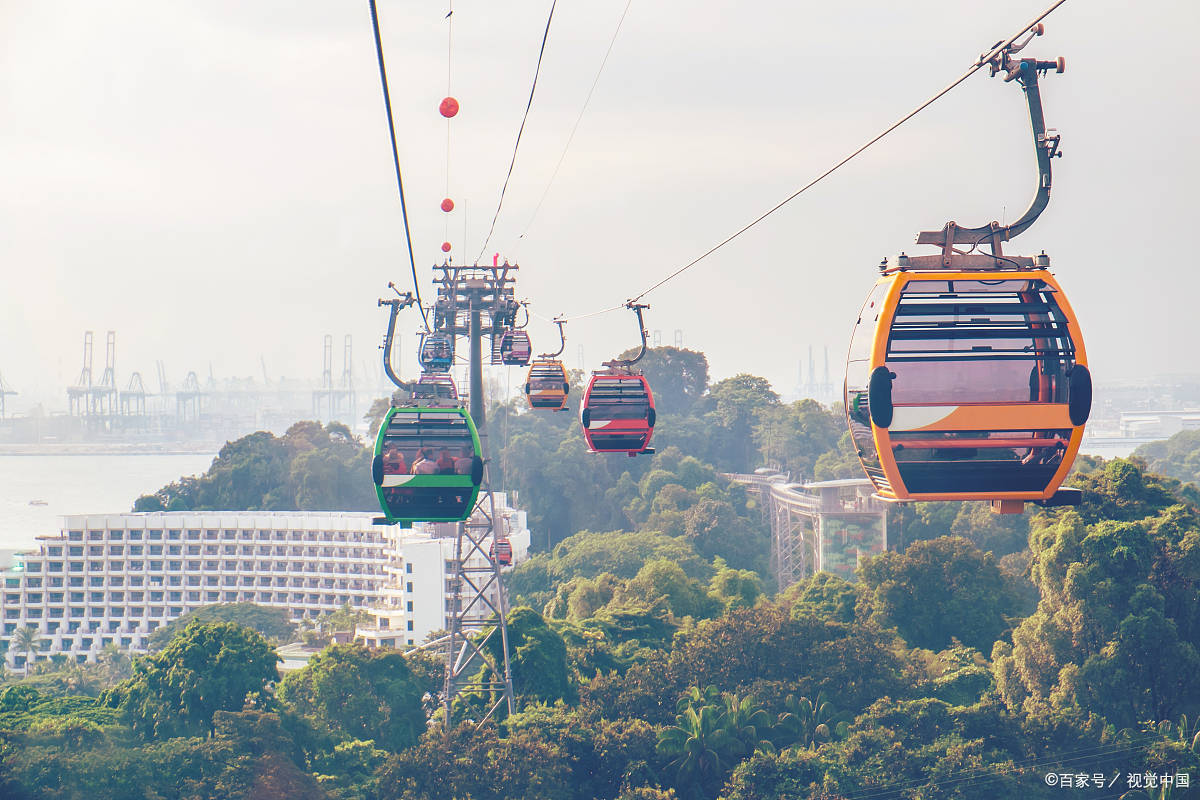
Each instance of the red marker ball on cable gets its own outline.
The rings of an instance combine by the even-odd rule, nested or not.
[[[451,244],[448,242],[442,242],[441,248],[443,252],[450,252],[451,248]]]
[[[446,97],[441,102],[439,106],[439,110],[442,116],[446,118],[452,118],[459,112],[459,103],[454,97]]]
[[[445,212],[451,212],[454,207],[454,202],[450,198],[446,198],[441,201],[440,208]]]

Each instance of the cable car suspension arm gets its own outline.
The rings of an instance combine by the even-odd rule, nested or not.
[[[565,348],[565,335],[563,327],[567,320],[557,316],[552,322],[558,326],[558,330],[560,337],[560,348],[553,353],[545,353],[539,354],[539,359],[552,359],[556,358],[564,352]]]
[[[1057,133],[1047,134],[1038,79],[1052,69],[1059,74],[1065,72],[1065,61],[1061,57],[1053,61],[1042,61],[1030,58],[1017,60],[1012,54],[1024,48],[1034,37],[1044,34],[1044,26],[1039,22],[1030,29],[1023,41],[1010,41],[981,56],[981,62],[988,64],[991,77],[1003,72],[1005,81],[1017,80],[1025,93],[1030,119],[1038,168],[1038,183],[1033,200],[1023,215],[1010,225],[1003,226],[994,221],[988,225],[972,228],[961,227],[951,220],[939,231],[924,231],[917,236],[917,243],[937,245],[943,249],[943,265],[948,266],[953,253],[963,254],[954,248],[954,244],[970,244],[972,249],[985,241],[991,245],[993,255],[1002,255],[1001,243],[1009,240],[1027,229],[1033,224],[1048,205],[1052,180],[1051,164],[1054,157],[1061,156],[1059,149],[1060,137]]]
[[[383,364],[384,370],[389,379],[399,388],[407,389],[408,388],[394,372],[391,361],[391,355],[394,338],[395,325],[400,310],[419,302],[409,291],[401,295],[393,282],[389,282],[388,286],[396,292],[399,298],[389,299],[378,299],[378,306],[391,306],[387,330],[381,350],[383,351]]]
[[[631,359],[615,359],[604,363],[604,366],[611,368],[629,368],[642,359],[647,351],[647,332],[643,317],[643,311],[649,308],[648,304],[635,303],[633,299],[626,302],[625,307],[634,311],[637,316],[641,342],[641,346],[637,355]]]

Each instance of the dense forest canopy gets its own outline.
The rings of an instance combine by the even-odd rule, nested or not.
[[[711,383],[703,353],[656,347],[643,362],[660,395],[654,457],[632,459],[588,456],[574,414],[533,414],[514,401],[488,410],[494,481],[528,508],[536,553],[509,573],[509,634],[518,711],[484,725],[460,724],[447,734],[438,701],[443,665],[433,656],[335,644],[280,680],[273,643],[297,635],[264,610],[214,608],[172,627],[154,653],[130,661],[114,650],[92,666],[39,664],[28,677],[10,676],[0,691],[0,796],[18,798],[291,797],[338,800],[635,799],[899,798],[1062,797],[1058,773],[1096,793],[1095,776],[1120,782],[1093,796],[1171,799],[1199,796],[1176,775],[1200,782],[1200,495],[1195,484],[1200,439],[1182,434],[1129,460],[1081,459],[1071,483],[1085,492],[1081,507],[998,517],[978,503],[911,504],[891,511],[889,551],[863,562],[853,582],[821,572],[780,590],[769,576],[769,531],[751,494],[720,476],[769,464],[807,479],[859,475],[838,411],[809,401],[785,403],[764,379],[742,374]],[[138,500],[138,508],[372,509],[367,446],[342,427],[299,422],[280,438],[262,432],[225,445],[207,475],[178,481]],[[485,698],[465,697],[453,710],[460,722],[475,717]]]

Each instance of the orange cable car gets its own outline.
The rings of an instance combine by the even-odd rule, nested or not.
[[[530,407],[534,409],[547,409],[556,411],[565,409],[570,386],[565,368],[561,361],[548,359],[538,359],[531,363],[524,388]]]
[[[1080,327],[1056,279],[1044,269],[985,272],[940,270],[898,271],[880,280],[866,301],[854,333],[847,365],[845,399],[850,431],[865,471],[885,500],[990,500],[999,512],[1019,512],[1026,500],[1059,505],[1072,499],[1070,493],[1055,498],[1078,451],[1091,402],[1091,384]]]
[[[560,335],[560,349],[554,353],[544,353],[531,363],[524,386],[524,391],[531,408],[556,411],[565,409],[570,387],[569,378],[564,364],[556,358],[565,350],[565,335],[563,331],[565,320],[555,319]]]
[[[1049,203],[1052,158],[1057,155],[1059,136],[1046,134],[1037,77],[1052,69],[1063,72],[1063,63],[1011,57],[1042,31],[1039,25],[1024,41],[996,52],[991,71],[1017,79],[1026,93],[1039,169],[1039,183],[1029,210],[1013,224],[964,228],[951,221],[942,230],[921,232],[916,242],[940,246],[940,255],[901,256],[880,266],[882,275],[860,312],[848,355],[844,399],[851,436],[865,472],[884,500],[917,501],[986,500],[1000,513],[1019,513],[1027,501],[1046,506],[1074,505],[1080,501],[1080,491],[1060,488],[1077,454],[1091,406],[1092,388],[1080,325],[1043,253],[1035,258],[1003,255],[1001,244],[1029,227]],[[973,252],[984,242],[992,253]]]

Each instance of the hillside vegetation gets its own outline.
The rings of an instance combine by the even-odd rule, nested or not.
[[[98,690],[93,697],[71,688],[52,664],[0,690],[0,796],[8,798],[291,797],[339,800],[569,800],[963,798],[1194,797],[1195,787],[1136,788],[1127,776],[1200,774],[1200,512],[1194,487],[1139,460],[1086,460],[1072,480],[1086,499],[1081,507],[997,518],[980,504],[915,504],[892,513],[893,549],[861,565],[855,583],[821,572],[781,591],[768,579],[769,534],[751,496],[719,475],[772,462],[798,476],[831,477],[854,474],[837,413],[809,401],[782,403],[765,380],[744,374],[709,385],[702,354],[660,347],[646,361],[661,397],[655,457],[632,459],[588,456],[572,415],[529,414],[514,405],[489,410],[496,485],[517,492],[530,517],[537,552],[509,574],[509,640],[518,711],[483,725],[461,724],[446,734],[437,699],[443,666],[432,658],[337,644],[280,681],[271,643],[259,633],[214,615],[188,622],[158,651],[124,666],[78,668]],[[314,502],[295,466],[300,452],[338,453],[339,463],[358,463],[366,448],[345,435],[302,422],[280,440],[249,437],[230,444],[190,493],[168,487],[153,495],[166,506],[180,498],[243,498],[245,507]],[[476,717],[485,699],[467,697],[453,709],[459,722]],[[1091,783],[1096,775],[1121,782],[1102,791]],[[1058,786],[1058,774],[1071,774],[1075,790]]]

